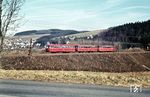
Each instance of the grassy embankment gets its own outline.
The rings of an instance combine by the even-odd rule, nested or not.
[[[90,54],[92,53],[80,54],[62,54],[56,55],[48,54],[40,55],[42,54],[36,55],[34,55],[30,57],[26,55],[27,56],[23,55],[19,56],[20,55],[14,56],[3,56],[2,59],[3,66],[2,64],[2,69],[9,70],[52,70],[75,71],[83,71],[102,72],[136,72],[147,71],[149,70],[144,67],[150,67],[150,62],[149,57],[150,59],[150,53],[148,52],[145,52],[141,53],[96,53]]]
[[[34,80],[38,81],[55,82],[72,83],[77,83],[90,84],[103,85],[120,86],[129,87],[129,86],[134,84],[141,85],[144,87],[150,88],[150,72],[141,72],[123,73],[113,73],[95,72],[77,71],[56,71],[36,70],[0,70],[0,79],[7,79],[24,80]]]
[[[147,70],[147,72],[143,72],[141,71],[146,70],[141,66],[144,65],[148,67],[150,66],[150,62],[149,57],[150,57],[150,53],[149,52],[147,53],[139,53],[135,54],[129,53],[122,54],[124,53],[100,54],[94,54],[86,55],[88,54],[78,55],[53,55],[31,56],[33,57],[29,58],[26,56],[13,56],[3,57],[4,63],[2,67],[4,69],[0,69],[0,79],[7,79],[28,80],[34,80],[38,81],[55,82],[74,83],[93,84],[102,85],[123,86],[128,87],[131,85],[135,84],[150,88],[150,71]],[[73,70],[78,70],[76,71],[65,71],[65,69]],[[110,71],[117,71],[121,73],[113,73]],[[87,69],[90,71],[81,71],[84,70]],[[42,70],[38,69],[40,68],[45,68]],[[10,70],[3,70],[5,69],[12,69]],[[19,70],[13,70],[15,69],[21,69]],[[58,71],[52,71],[56,69]],[[98,72],[93,72],[93,71],[97,71]],[[135,71],[133,72],[129,72],[131,71]],[[136,71],[140,71],[139,72],[135,72]],[[46,68],[47,70],[44,69]],[[23,69],[25,70],[20,70]],[[106,72],[101,72],[104,71]]]

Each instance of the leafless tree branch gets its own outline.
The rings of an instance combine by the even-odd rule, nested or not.
[[[15,30],[16,28],[17,27],[18,27],[17,21],[21,19],[19,16],[19,11],[20,13],[21,8],[24,3],[25,0],[0,0],[0,6],[1,4],[0,9],[1,10],[0,15],[1,16],[0,23],[1,23],[0,26],[1,30],[0,28],[1,32],[0,30],[0,42],[1,40],[0,49],[2,50],[4,38],[5,38],[6,34],[8,31],[9,30]]]

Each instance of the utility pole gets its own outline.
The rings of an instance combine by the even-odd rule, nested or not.
[[[31,56],[32,54],[32,37],[30,40],[30,46],[28,52],[29,50],[28,55]]]

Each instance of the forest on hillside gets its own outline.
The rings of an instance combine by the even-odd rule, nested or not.
[[[100,33],[98,34],[100,35],[97,35],[93,38],[101,38],[103,40],[108,41],[119,42],[134,43],[140,43],[144,46],[142,47],[147,47],[148,45],[149,43],[150,45],[150,20],[142,22],[140,22],[130,23],[114,27],[112,27]]]

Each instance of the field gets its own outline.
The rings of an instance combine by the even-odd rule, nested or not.
[[[2,69],[11,70],[54,70],[74,71],[83,71],[102,72],[133,72],[144,71],[148,71],[150,66],[150,62],[149,57],[150,59],[150,53],[148,52],[136,52],[132,53],[127,52],[124,52],[120,53],[82,53],[64,54],[37,54],[30,56],[24,55],[20,55],[4,56],[2,59],[2,64],[3,62]]]
[[[29,56],[23,52],[18,54],[5,54],[2,58],[2,63],[0,71],[0,79],[7,79],[26,80],[33,80],[40,81],[53,82],[74,83],[91,84],[102,85],[119,86],[128,87],[131,85],[142,85],[143,87],[150,88],[150,59],[149,61],[150,56],[150,52],[146,52],[142,51],[143,52],[128,52],[96,53],[65,53],[47,54],[33,53],[33,55]]]
[[[35,70],[0,70],[0,79],[7,79],[24,80],[42,81],[49,82],[55,82],[72,83],[90,84],[101,85],[119,86],[128,87],[130,87],[130,85],[142,85],[142,87],[149,88],[150,88],[150,72],[140,72],[116,73],[96,72],[78,71],[56,71],[38,70],[39,71]]]
[[[97,31],[92,31],[84,33],[75,34],[67,35],[66,36],[70,37],[74,37],[78,38],[85,37],[92,35],[96,35],[102,31],[103,30],[95,30]]]

